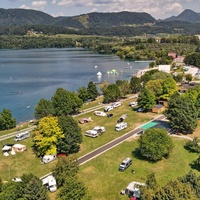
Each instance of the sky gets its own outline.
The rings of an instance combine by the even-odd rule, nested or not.
[[[42,11],[54,17],[61,16],[74,16],[94,12],[119,12],[123,11],[138,12],[145,12],[149,14],[156,19],[164,19],[173,16],[177,16],[186,9],[190,9],[200,14],[200,0],[1,0],[0,4],[0,8],[8,9],[11,8],[15,8],[32,9]]]

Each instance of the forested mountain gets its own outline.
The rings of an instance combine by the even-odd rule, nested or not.
[[[172,17],[165,20],[157,20],[153,18],[150,14],[146,13],[131,12],[105,13],[99,13],[95,12],[71,17],[53,17],[43,12],[34,10],[18,9],[0,9],[0,35],[25,35],[28,30],[32,30],[46,34],[70,34],[93,35],[116,36],[132,36],[148,34],[164,33],[171,34],[200,34],[200,14],[196,13],[191,10],[186,10],[176,17]]]
[[[189,9],[184,10],[181,14],[180,14],[177,16],[173,16],[164,20],[165,21],[183,21],[187,22],[194,23],[200,22],[200,13],[197,13]]]
[[[53,17],[43,12],[34,10],[20,9],[1,9],[0,7],[0,25],[3,26],[15,26],[30,25],[39,24],[46,25],[50,25],[54,24],[57,20]]]

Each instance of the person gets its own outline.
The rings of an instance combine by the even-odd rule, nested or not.
[[[136,170],[132,169],[132,173],[135,173],[135,171]]]

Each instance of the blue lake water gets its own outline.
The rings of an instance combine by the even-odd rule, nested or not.
[[[57,88],[63,88],[67,90],[77,92],[78,88],[83,86],[87,87],[88,81],[99,82],[105,80],[110,83],[114,83],[118,80],[128,80],[140,69],[148,67],[149,62],[128,62],[120,60],[117,56],[111,55],[99,54],[86,50],[78,48],[65,48],[63,49],[41,49],[19,50],[0,50],[0,112],[5,108],[10,109],[13,115],[17,120],[17,122],[29,120],[34,118],[34,113],[35,107],[41,98],[47,99],[51,99]],[[117,70],[117,74],[108,74],[107,71],[111,71],[113,69]],[[97,77],[96,73],[100,71],[102,73],[102,77]]]

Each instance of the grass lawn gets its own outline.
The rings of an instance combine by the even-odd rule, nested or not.
[[[129,182],[136,181],[145,182],[146,178],[148,174],[154,172],[157,180],[160,185],[167,183],[168,181],[184,175],[189,172],[191,168],[190,168],[189,164],[199,156],[196,154],[190,153],[182,147],[187,140],[177,139],[173,139],[175,144],[175,148],[172,153],[169,159],[164,159],[156,163],[149,162],[132,156],[132,151],[138,147],[137,139],[126,141],[107,152],[88,162],[80,167],[80,171],[79,175],[80,179],[84,182],[93,200],[95,199],[101,200],[114,199],[121,200],[129,198],[125,195],[120,195],[120,190],[125,189]],[[118,172],[119,163],[127,157],[131,157],[134,163],[127,169],[123,172]],[[130,171],[134,168],[135,172],[133,175]]]
[[[32,147],[32,139],[30,138],[25,140],[16,142],[18,143],[26,145],[27,149],[27,151],[21,152],[17,152],[16,155],[10,155],[7,157],[3,156],[2,152],[0,155],[0,177],[5,181],[6,181],[10,180],[15,177],[19,177],[26,173],[31,173],[39,177],[40,177],[51,172],[52,168],[56,163],[55,161],[44,165],[41,164],[41,160],[35,156],[35,155],[32,150],[31,145]],[[0,142],[2,146],[7,143],[14,143],[12,138],[9,139],[4,141]]]

